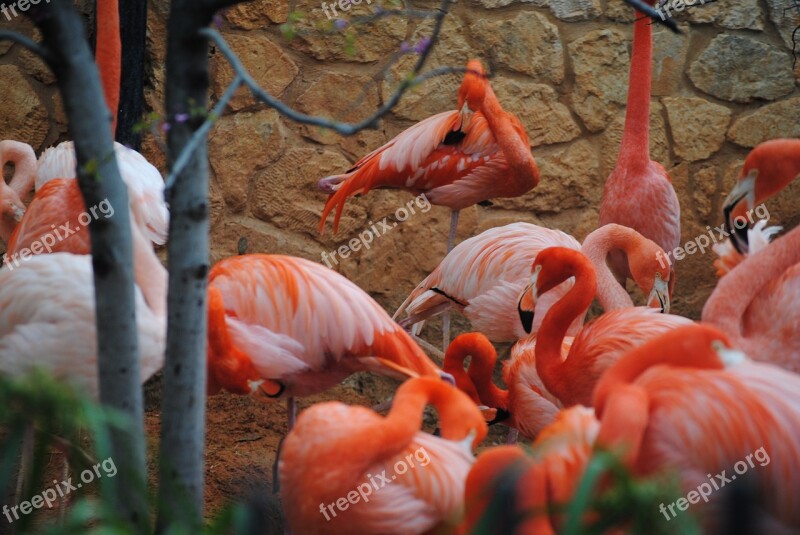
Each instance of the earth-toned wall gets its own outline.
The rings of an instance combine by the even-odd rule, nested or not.
[[[596,226],[603,183],[614,164],[623,124],[634,13],[620,0],[461,0],[453,6],[428,66],[462,66],[470,57],[480,58],[496,75],[491,82],[502,103],[525,123],[542,176],[541,185],[522,198],[496,200],[492,207],[473,207],[462,211],[459,241],[494,226],[523,220],[562,229],[581,239]],[[720,207],[749,149],[766,138],[800,137],[800,61],[793,71],[791,32],[800,22],[800,11],[788,0],[724,0],[702,6],[699,2],[678,15],[683,36],[655,26],[651,124],[651,156],[669,170],[680,199],[684,242],[721,223]],[[326,196],[315,188],[318,178],[346,170],[351,163],[422,118],[455,107],[459,75],[432,79],[412,90],[377,129],[348,138],[286,120],[241,92],[211,133],[213,261],[244,251],[296,254],[316,261],[407,204],[412,195],[378,190],[349,202],[336,237],[329,226],[322,238],[315,231]],[[226,11],[217,19],[227,40],[261,86],[303,112],[352,121],[365,117],[386,99],[412,65],[432,26],[431,20],[385,17],[366,25],[349,23],[374,12],[377,1],[364,0],[338,12],[343,30],[332,33],[323,30],[331,24],[317,0],[286,3],[258,0]],[[333,266],[392,309],[443,258],[450,211],[436,207],[416,214]],[[51,72],[20,47],[3,42],[0,46],[0,137],[30,142],[38,152],[69,136]],[[674,311],[696,317],[715,282],[712,253],[696,253],[679,261]],[[167,1],[151,1],[147,98],[151,112],[162,113]],[[800,219],[799,184],[768,205],[771,222],[793,227]],[[220,54],[212,52],[212,101],[222,93],[233,75]],[[151,135],[142,152],[164,172],[164,154]],[[33,33],[31,24],[21,17],[9,22],[0,16],[0,26]],[[415,9],[435,9],[436,1],[413,2]],[[287,41],[287,19],[295,36]]]

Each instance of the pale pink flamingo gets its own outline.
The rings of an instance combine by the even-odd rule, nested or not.
[[[473,461],[473,449],[487,434],[486,424],[477,407],[462,393],[452,386],[431,378],[419,378],[406,381],[398,390],[389,413],[385,418],[367,408],[331,402],[317,404],[301,413],[295,426],[284,442],[279,468],[283,504],[289,526],[293,533],[306,535],[323,534],[420,534],[452,529],[463,514],[464,484]],[[441,436],[434,436],[421,431],[423,409],[429,403],[438,411]]]
[[[669,176],[662,165],[651,160],[649,146],[649,121],[651,89],[652,37],[651,19],[640,16],[634,24],[633,48],[629,76],[629,89],[626,108],[625,124],[616,165],[605,184],[600,209],[600,225],[615,223],[634,229],[657,244],[667,252],[672,251],[680,244],[680,205]],[[622,285],[631,276],[622,252],[614,250],[610,257],[610,264],[617,279]],[[670,279],[672,287],[674,280],[674,273]]]
[[[483,333],[491,340],[498,342],[522,339],[528,336],[518,318],[517,306],[520,294],[529,280],[531,265],[540,251],[549,247],[564,247],[583,251],[594,265],[598,276],[597,298],[604,310],[609,311],[633,306],[630,296],[611,274],[606,265],[606,258],[611,251],[622,250],[630,265],[629,271],[647,299],[647,304],[669,311],[668,287],[671,272],[658,261],[665,255],[657,245],[631,229],[613,224],[598,228],[587,236],[582,246],[572,237],[560,231],[520,222],[493,228],[460,243],[411,293],[395,313],[394,318],[405,312],[408,316],[399,322],[403,327],[413,326],[413,332],[418,335],[424,321],[446,310],[459,310],[470,320],[473,329]],[[537,332],[547,310],[567,293],[573,282],[568,281],[543,295],[537,303],[531,333]],[[583,316],[578,316],[569,328],[567,334],[576,335],[583,323]]]
[[[335,206],[334,233],[338,228],[339,220],[347,198],[357,194],[363,194],[374,188],[400,188],[417,194],[424,193],[431,203],[446,206],[453,211],[447,251],[453,247],[459,210],[492,198],[521,196],[539,183],[540,174],[531,152],[529,140],[522,123],[512,114],[503,110],[491,87],[480,62],[471,59],[458,94],[458,109],[440,113],[424,120],[405,131],[385,145],[365,156],[344,174],[322,178],[318,184],[322,190],[331,194],[324,208],[319,227],[320,234],[328,216]]]
[[[0,238],[7,243],[12,233],[22,218],[25,212],[25,207],[23,200],[31,189],[37,170],[35,154],[32,148],[28,144],[10,140],[2,140],[0,144],[0,169],[4,168],[7,163],[14,163],[14,174],[8,184],[2,181],[0,196],[2,203],[0,207]]]

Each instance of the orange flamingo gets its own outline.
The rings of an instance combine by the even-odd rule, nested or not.
[[[670,271],[660,264],[659,259],[664,257],[664,251],[632,229],[612,224],[598,228],[587,236],[582,247],[574,238],[560,231],[520,222],[490,229],[459,244],[442,261],[411,293],[395,313],[394,318],[405,312],[408,316],[399,322],[403,327],[414,326],[413,333],[418,334],[425,320],[447,310],[459,310],[469,318],[475,331],[479,331],[495,342],[518,340],[528,336],[518,320],[517,301],[530,276],[530,267],[539,252],[549,247],[565,247],[583,251],[595,267],[598,277],[597,299],[605,311],[610,311],[633,306],[631,298],[606,267],[606,258],[610,251],[622,250],[625,254],[635,281],[646,296],[648,306],[656,306],[668,312]],[[547,310],[566,294],[572,283],[567,281],[544,295],[537,303],[531,333],[537,332]],[[583,316],[579,316],[570,326],[567,333],[574,336],[583,324]]]
[[[344,174],[320,179],[319,188],[331,194],[324,208],[319,226],[320,234],[330,212],[336,207],[334,226],[335,233],[347,198],[377,188],[400,188],[417,194],[424,193],[431,203],[446,206],[453,211],[448,246],[448,252],[454,243],[459,210],[495,197],[517,197],[527,192],[538,184],[540,177],[539,170],[532,156],[528,137],[523,126],[514,115],[503,110],[490,85],[480,61],[471,60],[458,94],[458,110],[440,113],[422,121],[361,159]],[[463,110],[465,103],[473,113]]]
[[[725,486],[737,477],[750,480],[764,514],[753,531],[757,533],[789,533],[800,528],[800,510],[795,506],[800,485],[800,376],[771,365],[751,361],[743,354],[731,349],[731,343],[723,333],[710,326],[692,325],[669,332],[627,353],[600,380],[594,394],[594,406],[601,423],[596,445],[621,452],[624,461],[642,478],[667,471],[678,471],[684,490],[697,490],[705,485],[708,495],[714,493],[706,505],[700,500],[691,509],[700,515],[706,528],[712,528],[722,518],[721,499],[711,486],[709,474],[728,474],[728,481],[718,480]],[[675,516],[676,511],[662,506],[662,514]]]
[[[484,528],[479,532],[493,535],[520,534],[545,535],[558,533],[555,528],[560,524],[563,507],[571,498],[590,458],[600,425],[591,409],[578,406],[560,412],[552,423],[540,433],[532,448],[535,458],[517,446],[500,446],[481,453],[470,471],[465,484],[465,499],[466,515],[459,532],[464,535],[475,533],[479,525]]]
[[[22,219],[25,212],[25,207],[23,200],[32,187],[37,169],[35,154],[32,148],[28,144],[10,140],[2,140],[0,144],[0,170],[9,162],[14,164],[14,174],[8,184],[2,181],[0,196],[2,203],[0,207],[0,238],[7,243],[17,225]]]
[[[797,314],[800,304],[800,226],[757,252],[752,252],[723,278],[719,282],[703,308],[702,320],[721,329],[741,348],[755,359],[771,362],[795,372],[800,372],[800,319]],[[744,212],[778,193],[800,174],[800,140],[774,140],[760,145],[749,154],[739,182],[726,201],[724,210],[727,222],[734,230],[733,243],[744,249],[747,245],[742,238],[742,233],[736,234],[737,225],[731,224],[732,220],[741,216]]]
[[[259,391],[271,398],[288,398],[289,424],[294,422],[294,397],[312,395],[332,387],[354,372],[368,370],[403,378],[427,375],[453,380],[429,359],[405,331],[396,324],[376,302],[352,282],[324,266],[296,257],[254,254],[228,258],[216,264],[210,271],[208,297],[209,303],[208,390],[211,395],[223,388],[238,395]]]
[[[634,229],[655,242],[666,251],[672,251],[680,244],[680,205],[669,176],[662,165],[651,160],[649,150],[649,123],[652,51],[652,31],[650,18],[639,16],[635,23],[625,122],[617,163],[605,184],[600,207],[600,225],[615,223]],[[620,251],[613,251],[610,258],[611,268],[622,285],[631,276],[623,255]],[[674,284],[674,271],[670,281]]]
[[[390,411],[385,418],[366,408],[331,401],[314,405],[300,415],[296,426],[287,436],[283,446],[279,469],[283,505],[291,532],[305,535],[322,534],[420,534],[455,525],[463,512],[464,483],[473,461],[472,449],[487,435],[486,424],[479,410],[462,392],[443,382],[429,378],[409,379],[398,389]],[[430,403],[438,412],[441,437],[421,432],[423,409]]]
[[[540,252],[533,264],[531,281],[520,298],[520,315],[526,329],[530,329],[534,308],[539,295],[545,293],[570,277],[575,276],[575,284],[561,300],[549,310],[541,324],[535,347],[535,369],[547,390],[565,406],[577,404],[590,405],[593,387],[603,372],[626,351],[666,331],[692,322],[688,319],[670,314],[661,314],[658,310],[647,307],[632,307],[607,312],[586,325],[575,338],[567,356],[561,353],[567,329],[575,317],[584,314],[594,298],[597,287],[597,277],[590,261],[580,252],[564,248],[551,248]]]

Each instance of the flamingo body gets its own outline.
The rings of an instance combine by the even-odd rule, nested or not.
[[[243,255],[221,261],[212,268],[209,278],[210,307],[217,306],[219,314],[209,313],[211,340],[209,351],[210,391],[214,392],[223,387],[233,392],[246,393],[251,389],[248,382],[264,380],[280,383],[282,393],[289,397],[314,394],[330,388],[355,371],[373,370],[397,376],[439,375],[441,371],[375,301],[354,284],[334,271],[308,260],[280,255]]]

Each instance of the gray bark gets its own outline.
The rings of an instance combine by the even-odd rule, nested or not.
[[[69,123],[70,136],[74,139],[79,170],[78,182],[87,207],[94,206],[106,198],[114,208],[117,217],[92,220],[89,226],[93,259],[97,326],[98,360],[101,402],[126,414],[131,422],[127,430],[111,429],[113,458],[120,472],[117,478],[103,478],[100,483],[112,487],[118,512],[139,532],[145,531],[149,518],[145,492],[146,476],[142,391],[140,381],[137,332],[135,318],[134,283],[131,234],[127,190],[121,179],[114,155],[111,128],[111,115],[106,108],[99,73],[89,47],[83,21],[68,0],[54,0],[31,8],[30,16],[41,29],[50,67],[56,75]]]

